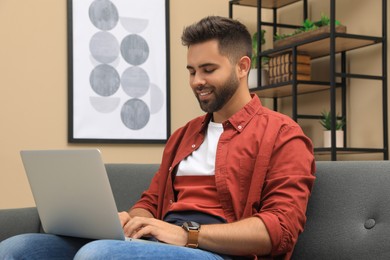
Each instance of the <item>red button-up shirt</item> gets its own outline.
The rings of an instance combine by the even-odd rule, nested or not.
[[[215,166],[215,180],[219,198],[227,221],[232,222],[254,216],[259,217],[264,223],[270,236],[272,244],[272,255],[284,255],[286,259],[290,257],[298,236],[303,230],[306,219],[305,215],[307,203],[314,180],[315,165],[311,141],[304,135],[298,124],[288,117],[262,106],[258,96],[253,96],[251,101],[223,124],[224,129],[217,146]],[[212,114],[208,114],[194,119],[178,130],[170,137],[164,150],[162,162],[158,171],[152,181],[148,190],[144,192],[141,198],[133,208],[143,208],[151,212],[157,219],[163,219],[175,197],[173,187],[174,170],[178,164],[200,146],[205,137],[205,132]]]

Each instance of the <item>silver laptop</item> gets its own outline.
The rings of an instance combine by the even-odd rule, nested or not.
[[[103,161],[99,150],[94,149],[92,150],[28,150],[21,151],[21,155],[24,166],[42,224],[44,231],[51,234],[96,239],[101,239],[132,240],[125,238],[120,222],[116,206],[109,181]]]

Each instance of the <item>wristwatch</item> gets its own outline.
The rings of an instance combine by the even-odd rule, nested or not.
[[[192,221],[188,221],[190,222],[184,222],[182,226],[183,229],[188,232],[188,238],[187,242],[185,246],[188,247],[193,248],[197,248],[198,246],[198,237],[201,225],[197,223]]]

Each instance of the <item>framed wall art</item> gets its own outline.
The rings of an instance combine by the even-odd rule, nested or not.
[[[68,69],[69,77],[68,138],[69,142],[99,143],[165,143],[170,134],[169,65],[169,0],[68,0]]]

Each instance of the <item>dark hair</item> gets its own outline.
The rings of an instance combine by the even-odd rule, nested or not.
[[[252,49],[251,37],[245,25],[236,20],[224,17],[216,16],[209,16],[185,28],[181,37],[183,46],[189,46],[194,44],[201,43],[210,40],[218,40],[219,50],[221,54],[227,56],[231,62],[237,62],[241,57],[246,56],[251,57]]]

